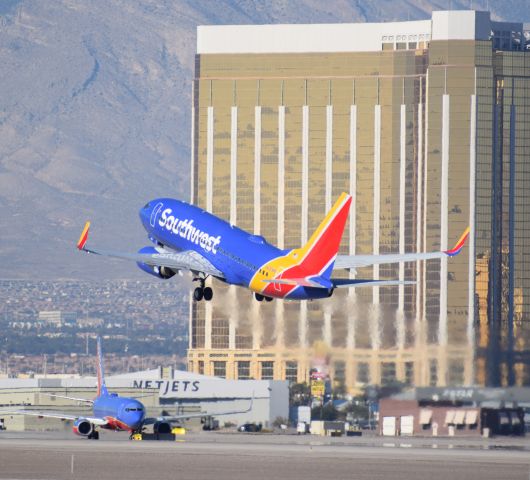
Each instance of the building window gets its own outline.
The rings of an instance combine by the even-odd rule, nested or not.
[[[263,361],[265,362],[261,362],[261,379],[264,380],[272,380],[274,376],[274,362],[270,361]]]
[[[229,324],[228,320],[222,319],[212,319],[212,331],[211,329],[212,348],[217,349],[229,349]]]
[[[448,375],[448,384],[451,385],[460,386],[464,384],[464,366],[463,361],[459,360],[453,360],[449,362]]]
[[[369,371],[369,367],[368,363],[364,362],[360,362],[357,366],[357,383],[364,384],[368,384],[370,380]]]
[[[422,430],[430,430],[431,428],[432,414],[432,410],[425,409],[421,409],[423,410],[420,410],[420,415],[419,422],[422,427]]]
[[[213,362],[214,372],[214,376],[224,378],[226,377],[226,362],[222,361],[215,361]]]
[[[296,383],[298,378],[298,365],[296,361],[287,361],[286,364],[286,368],[285,379],[290,382]]]
[[[382,362],[381,367],[381,385],[388,385],[394,383],[396,380],[396,366],[395,362]]]
[[[346,371],[346,366],[344,361],[336,361],[334,364],[334,377],[333,379],[336,384],[339,384],[344,385],[346,380],[345,369]]]
[[[236,337],[235,341],[236,345],[235,344],[236,349],[251,349],[252,347],[252,335],[236,335]]]
[[[404,366],[405,368],[405,383],[408,387],[414,384],[414,363],[412,362],[405,362]]]
[[[249,379],[250,377],[250,361],[238,361],[237,364],[237,373],[238,379],[243,380]]]
[[[204,362],[203,360],[199,360],[198,363],[198,373],[202,375],[204,374]]]
[[[429,363],[429,386],[436,386],[438,382],[438,369],[437,360],[435,359],[431,359]]]

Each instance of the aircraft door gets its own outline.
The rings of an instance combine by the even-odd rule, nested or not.
[[[278,292],[281,292],[281,289],[282,285],[278,283],[273,283],[274,287],[274,290]],[[282,275],[281,273],[280,275],[276,278],[281,279]]]

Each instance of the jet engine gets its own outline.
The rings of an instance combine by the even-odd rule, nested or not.
[[[171,433],[171,424],[167,422],[163,421],[159,421],[153,424],[153,430],[155,434],[167,434]]]
[[[162,279],[168,279],[174,276],[176,273],[175,271],[167,267],[163,266],[155,266],[144,264],[146,263],[136,262],[139,268],[147,273]],[[155,248],[150,246],[147,246],[140,249],[138,253],[145,254],[155,254],[159,253]]]
[[[88,421],[89,420],[83,418],[79,418],[74,422],[73,427],[73,432],[78,435],[83,436],[90,436],[94,431],[94,425]]]

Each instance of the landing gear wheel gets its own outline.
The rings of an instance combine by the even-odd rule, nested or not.
[[[203,299],[204,295],[204,289],[200,287],[196,287],[194,291],[193,296],[196,301],[200,301]]]
[[[203,297],[205,301],[211,301],[213,297],[213,290],[209,287],[207,287],[203,289]]]
[[[95,431],[93,431],[86,437],[89,439],[98,440],[99,438],[99,432]]]
[[[267,302],[271,302],[273,299],[274,298],[269,297],[265,297],[265,299]]]
[[[255,298],[258,302],[262,302],[263,301],[265,297],[262,295],[258,293],[255,293]]]

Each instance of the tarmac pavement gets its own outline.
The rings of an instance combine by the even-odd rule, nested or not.
[[[174,442],[150,441],[132,442],[125,433],[103,432],[99,441],[88,440],[66,432],[25,433],[11,432],[0,432],[0,479],[34,480],[109,479],[162,479],[225,480],[298,479],[310,480],[337,479],[369,479],[452,480],[463,479],[530,480],[530,441],[526,439],[441,439],[361,437],[326,438],[288,434],[257,434],[206,432],[189,433]]]

